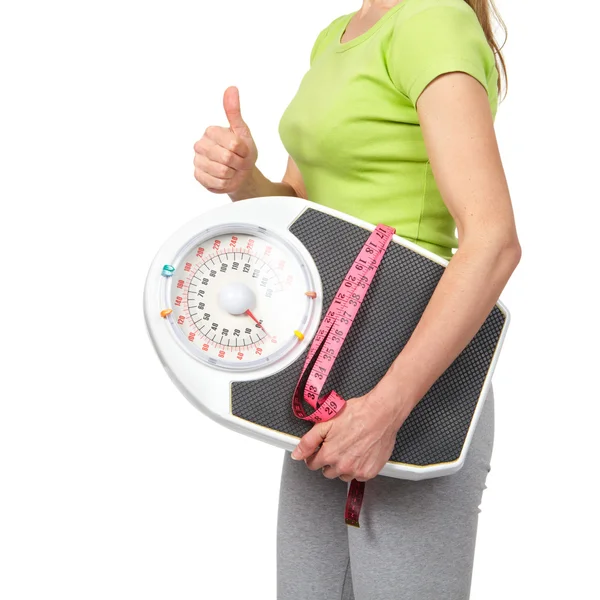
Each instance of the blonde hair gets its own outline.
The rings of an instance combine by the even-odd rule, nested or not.
[[[498,90],[499,96],[503,91],[506,96],[507,82],[507,76],[505,60],[502,54],[502,49],[506,40],[507,32],[506,26],[494,4],[494,0],[464,0],[469,4],[476,14],[478,18],[489,44],[494,53],[496,61],[496,66],[499,74],[498,83]],[[504,33],[504,41],[501,46],[494,36],[493,27],[493,20],[495,19]]]

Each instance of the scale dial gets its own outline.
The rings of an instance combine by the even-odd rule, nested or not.
[[[261,227],[239,224],[232,224],[227,226],[212,228],[192,240],[179,254],[172,266],[165,265],[166,287],[166,305],[173,310],[167,317],[176,336],[185,349],[198,359],[213,367],[225,369],[254,369],[278,360],[284,356],[304,338],[303,334],[314,313],[314,285],[309,268],[302,256],[291,243]]]

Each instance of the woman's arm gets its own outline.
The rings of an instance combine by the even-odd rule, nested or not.
[[[306,199],[306,192],[301,174],[293,159],[288,154],[288,164],[282,182],[273,182],[266,178],[259,169],[255,165],[251,176],[236,192],[228,194],[232,201],[237,201],[255,197],[272,196],[296,196]]]
[[[418,98],[417,110],[434,177],[444,201],[457,225],[459,245],[437,286],[413,334],[386,374],[369,395],[389,407],[394,422],[399,428],[410,412],[437,379],[450,365],[475,335],[493,308],[507,282],[520,260],[521,250],[516,231],[511,200],[496,140],[488,97],[482,85],[468,74],[457,72],[445,74],[433,81]]]

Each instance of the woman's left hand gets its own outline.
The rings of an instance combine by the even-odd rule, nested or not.
[[[390,458],[395,444],[397,432],[410,412],[410,408],[404,404],[398,396],[397,390],[384,392],[376,387],[365,395],[346,400],[343,408],[335,417],[325,422],[316,423],[301,439],[292,455],[296,460],[304,459],[309,469],[314,470],[323,468],[324,476],[331,479],[338,477],[344,481],[366,481],[375,477]]]

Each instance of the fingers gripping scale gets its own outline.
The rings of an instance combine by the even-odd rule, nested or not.
[[[377,251],[380,261],[353,319],[336,351],[335,364],[320,382],[323,388],[315,393],[306,383],[302,397],[317,411],[324,406],[319,391],[333,392],[341,398],[359,397],[370,391],[385,374],[412,334],[448,262],[398,235],[384,225],[374,225],[326,206],[294,197],[263,197],[228,203],[187,222],[162,245],[149,267],[144,290],[144,314],[149,336],[163,366],[182,394],[205,415],[234,431],[291,451],[314,422],[297,414],[298,387],[318,335],[324,318],[351,273],[355,262],[376,230],[389,236],[387,248]],[[418,403],[399,430],[392,455],[378,475],[415,480],[449,475],[461,469],[490,384],[509,322],[509,313],[499,301],[469,344]],[[314,361],[325,367],[328,353],[320,352]],[[324,343],[330,351],[335,333],[333,329]],[[349,504],[357,482],[349,483]]]

